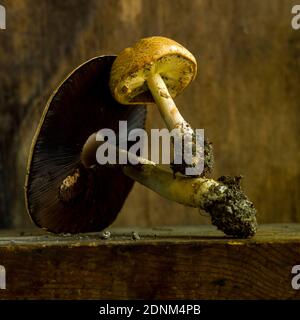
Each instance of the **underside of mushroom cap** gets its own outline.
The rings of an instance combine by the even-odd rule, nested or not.
[[[112,67],[110,81],[110,87],[112,94],[117,101],[123,104],[129,104],[154,103],[152,95],[147,86],[147,78],[154,74],[160,74],[164,81],[172,98],[180,94],[189,83],[193,80],[196,75],[197,69],[197,64],[193,55],[185,48],[173,40],[163,37],[156,36],[142,39],[133,46],[122,51],[117,57]]]
[[[117,103],[110,94],[109,87],[109,75],[115,56],[103,56],[94,58],[80,66],[67,77],[50,98],[45,109],[33,142],[29,158],[25,188],[26,207],[31,218],[36,225],[54,233],[73,233],[99,231],[111,224],[117,216],[125,200],[133,185],[134,181],[124,175],[121,168],[96,165],[90,168],[85,168],[81,162],[81,154],[83,145],[91,134],[103,128],[113,129],[117,135],[119,121],[128,120],[128,130],[135,128],[143,128],[146,116],[146,109],[142,106],[125,108]],[[66,192],[71,185],[71,193]]]

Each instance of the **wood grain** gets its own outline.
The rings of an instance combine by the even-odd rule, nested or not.
[[[31,140],[42,111],[50,94],[67,73],[84,61],[96,55],[117,53],[140,38],[152,35],[162,35],[170,37],[185,45],[197,58],[199,65],[199,73],[195,81],[176,101],[185,118],[196,128],[204,128],[207,136],[214,144],[216,164],[214,178],[224,174],[244,175],[244,186],[247,193],[258,209],[258,222],[300,222],[300,139],[299,89],[300,73],[300,32],[291,29],[291,7],[298,1],[266,0],[239,1],[181,0],[89,0],[41,1],[37,4],[36,0],[1,0],[7,11],[7,29],[0,31],[0,226],[9,225],[19,227],[31,225],[24,208],[23,191],[26,161]],[[116,222],[116,226],[134,225],[147,226],[162,224],[193,224],[208,223],[209,219],[201,216],[196,209],[187,208],[165,200],[136,184]],[[164,127],[156,109],[149,107],[148,128]]]
[[[300,290],[292,290],[291,283],[292,275],[291,270],[294,265],[300,263],[300,224],[288,224],[284,225],[262,225],[256,237],[249,240],[229,239],[211,227],[165,227],[149,229],[110,229],[111,239],[103,240],[100,233],[71,236],[55,236],[48,234],[23,232],[21,237],[17,232],[2,232],[0,238],[0,264],[5,266],[7,275],[7,290],[0,290],[0,299],[18,298],[23,299],[148,299],[300,299]],[[138,232],[141,240],[132,240],[132,231]]]

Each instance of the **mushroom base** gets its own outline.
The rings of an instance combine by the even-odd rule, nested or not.
[[[257,225],[256,216],[256,210],[242,190],[240,184],[241,176],[236,177],[222,176],[217,180],[228,187],[221,196],[219,187],[212,186],[206,196],[203,207],[205,211],[209,212],[211,216],[212,224],[216,226],[226,234],[238,238],[248,238],[253,236],[256,232]]]

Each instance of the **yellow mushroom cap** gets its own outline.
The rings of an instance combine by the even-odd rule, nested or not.
[[[117,57],[112,66],[110,77],[110,89],[114,98],[120,103],[125,104],[129,104],[154,103],[152,95],[147,86],[147,78],[154,74],[159,73],[163,79],[167,87],[172,98],[180,94],[189,83],[195,78],[197,70],[197,65],[195,57],[185,48],[175,41],[164,37],[157,36],[141,39],[132,47],[124,49]]]

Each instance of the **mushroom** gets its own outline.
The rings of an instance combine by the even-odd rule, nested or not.
[[[202,177],[192,177],[179,176],[174,179],[173,173],[149,160],[137,156],[121,149],[115,149],[129,160],[127,165],[122,165],[116,164],[117,167],[121,167],[124,174],[155,192],[168,199],[187,206],[198,208],[204,210],[210,214],[212,223],[214,225],[228,235],[240,238],[247,238],[253,236],[256,232],[257,225],[256,216],[256,210],[251,202],[244,193],[240,184],[241,177],[222,176],[217,181]],[[138,165],[129,164],[134,163]]]
[[[110,128],[116,131],[120,120],[128,120],[128,130],[144,127],[146,112],[144,106],[139,106],[124,108],[111,97],[108,85],[110,70],[115,56],[102,56],[90,60],[74,70],[52,95],[47,104],[35,136],[29,156],[25,187],[26,208],[31,218],[38,226],[55,233],[72,233],[96,231],[102,230],[114,221],[135,181],[139,182],[166,198],[188,206],[202,208],[211,214],[212,223],[229,235],[242,238],[252,236],[256,230],[255,208],[245,195],[240,187],[239,178],[223,177],[217,181],[205,178],[195,178],[179,176],[175,179],[172,173],[161,168],[153,162],[131,154],[127,150],[117,149],[120,153],[126,153],[129,163],[125,165],[97,165],[95,148],[100,144],[95,139],[95,133],[102,128]],[[135,158],[136,165],[130,164],[130,158]]]
[[[197,64],[193,55],[185,48],[173,40],[164,37],[157,36],[142,39],[136,43],[133,47],[124,49],[117,57],[112,66],[110,81],[110,88],[113,96],[119,103],[127,105],[156,103],[161,115],[170,131],[176,129],[179,139],[185,139],[190,144],[193,154],[191,161],[187,164],[182,157],[183,151],[174,149],[181,158],[181,164],[173,163],[172,168],[174,172],[191,175],[199,175],[198,170],[192,170],[199,162],[204,160],[204,170],[203,175],[210,171],[213,164],[211,144],[205,141],[204,159],[201,159],[201,151],[196,145],[194,132],[188,122],[182,117],[173,100],[178,95],[185,89],[196,76],[197,68]]]
[[[102,56],[94,58],[75,69],[62,83],[55,91],[49,100],[44,111],[34,138],[30,152],[25,185],[25,195],[27,211],[35,224],[54,233],[72,233],[96,231],[104,229],[114,221],[133,185],[134,181],[122,173],[122,169],[118,167],[111,167],[97,166],[87,167],[86,162],[92,162],[96,155],[91,151],[81,152],[91,134],[102,128],[110,128],[117,131],[120,120],[128,120],[128,130],[135,128],[143,128],[146,116],[146,109],[142,106],[125,108],[119,104],[111,97],[108,85],[110,72],[115,56]],[[84,154],[90,154],[85,159]]]

